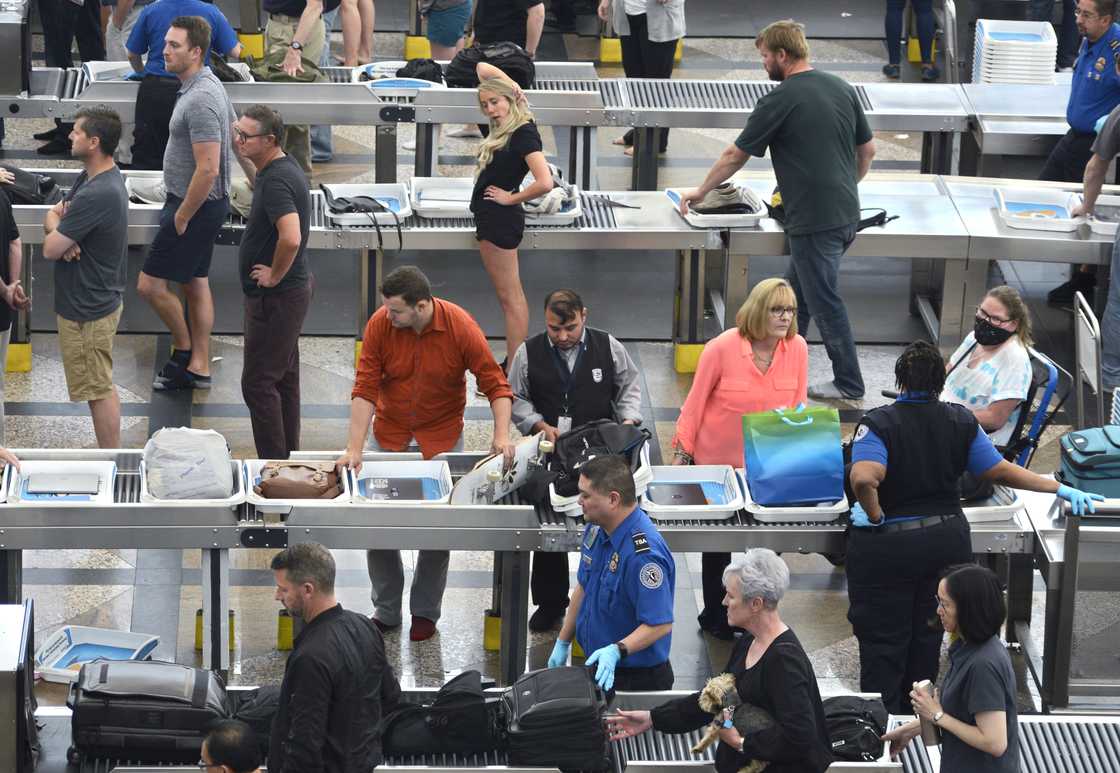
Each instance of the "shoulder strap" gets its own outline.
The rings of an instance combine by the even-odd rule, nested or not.
[[[956,362],[952,364],[946,374],[946,381],[961,363],[967,359],[971,352],[975,349],[979,342],[974,340],[973,344],[970,346]]]

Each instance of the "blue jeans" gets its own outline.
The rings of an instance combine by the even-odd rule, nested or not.
[[[887,0],[887,7],[885,19],[885,31],[889,62],[896,65],[901,63],[901,43],[904,11],[907,0]],[[935,30],[935,23],[931,0],[910,0],[915,14],[922,62],[932,62],[932,47]]]
[[[313,125],[311,129],[311,156],[312,162],[329,162],[333,156],[332,126],[328,125]],[[337,8],[332,11],[323,14],[325,42],[319,64],[321,68],[331,65],[330,36],[340,10]]]
[[[838,290],[839,268],[842,257],[856,236],[856,224],[848,225],[803,235],[788,235],[791,259],[786,278],[794,289],[798,306],[798,330],[804,335],[811,319],[815,320],[833,368],[835,384],[844,395],[851,398],[862,397],[865,391],[852,332],[845,306]]]
[[[1080,43],[1074,12],[1076,5],[1076,0],[1062,0],[1062,19],[1061,26],[1058,32],[1058,42],[1057,61],[1060,66],[1071,66],[1076,58]],[[1055,0],[1029,0],[1027,16],[1028,20],[1051,22]]]
[[[1107,302],[1101,322],[1102,352],[1102,381],[1105,389],[1120,389],[1120,239],[1113,247],[1111,263],[1111,278]],[[1111,407],[1106,405],[1106,412]]]

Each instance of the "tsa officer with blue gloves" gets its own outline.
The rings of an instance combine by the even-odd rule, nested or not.
[[[574,637],[587,655],[586,666],[595,668],[595,680],[603,690],[649,691],[671,689],[674,679],[669,657],[673,614],[675,566],[672,554],[647,514],[637,505],[633,477],[628,463],[620,455],[594,458],[582,467],[579,482],[580,502],[587,525],[582,538],[577,583],[572,592],[565,618],[548,664],[551,668],[566,664]]]
[[[929,623],[936,620],[938,581],[948,567],[973,561],[970,530],[960,505],[958,481],[965,469],[980,478],[1022,489],[1053,493],[1072,503],[1075,512],[1094,511],[1093,500],[1103,499],[1030,472],[1002,458],[969,409],[939,400],[947,369],[938,348],[922,340],[909,345],[895,363],[895,375],[900,394],[895,403],[869,411],[856,428],[849,479],[857,502],[852,505],[846,564],[850,620],[860,648],[861,691],[881,693],[888,712],[906,714],[913,682],[937,678],[942,631]]]

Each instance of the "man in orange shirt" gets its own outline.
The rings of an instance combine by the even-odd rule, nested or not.
[[[512,460],[514,447],[509,437],[513,393],[477,322],[462,308],[446,300],[433,298],[428,278],[414,266],[401,266],[386,276],[381,288],[383,304],[367,322],[352,395],[348,446],[337,463],[357,471],[372,420],[375,446],[386,451],[404,451],[414,439],[426,460],[454,448],[462,435],[466,398],[465,371],[475,373],[479,389],[489,399],[495,422],[491,450]],[[433,636],[440,613],[449,560],[449,551],[420,550],[409,600],[412,616],[410,639],[417,642]],[[373,620],[383,632],[400,626],[404,573],[398,550],[369,550],[366,557],[375,608]]]

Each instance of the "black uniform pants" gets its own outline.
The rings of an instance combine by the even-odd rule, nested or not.
[[[626,78],[669,78],[672,73],[678,40],[656,42],[649,40],[646,14],[633,15],[627,14],[630,31],[629,35],[620,36],[620,45],[623,68]],[[665,128],[659,131],[659,152],[664,153],[667,149],[669,130]],[[633,145],[633,129],[624,136],[627,145]]]
[[[1096,137],[1096,133],[1079,133],[1071,128],[1059,141],[1050,154],[1039,177],[1039,180],[1082,183],[1086,166],[1092,155],[1091,147]]]
[[[702,627],[710,629],[722,628],[727,626],[726,608],[721,604],[725,593],[723,582],[723,572],[730,563],[731,559],[731,553],[717,553],[703,552],[702,557],[702,587],[704,606],[700,616],[700,623]]]
[[[674,681],[674,676],[670,661],[666,661],[658,665],[646,667],[627,668],[621,667],[616,668],[614,685],[612,689],[616,691],[662,691],[671,689]]]
[[[925,679],[936,681],[943,633],[936,616],[937,607],[936,590],[942,572],[951,565],[972,562],[970,530],[965,517],[957,515],[935,525],[903,531],[884,531],[873,528],[849,528],[846,567],[849,604],[848,617],[858,641],[860,656],[860,691],[880,693],[889,713],[912,714],[908,696],[913,682]]]
[[[96,0],[87,0],[79,6],[69,0],[39,0],[39,8],[43,29],[46,67],[74,68],[71,47],[76,37],[82,62],[103,61],[107,55],[101,31],[100,14],[100,3]]]
[[[539,607],[554,609],[562,609],[567,608],[570,584],[567,552],[548,552],[538,551],[533,554],[530,586],[533,604]]]
[[[149,75],[144,76],[139,86],[136,99],[134,142],[132,146],[132,169],[159,170],[163,168],[164,150],[169,140],[169,124],[181,83],[178,78]]]

